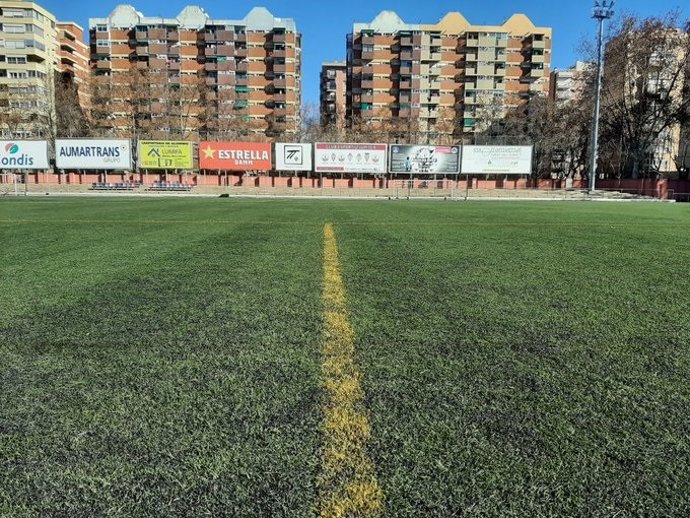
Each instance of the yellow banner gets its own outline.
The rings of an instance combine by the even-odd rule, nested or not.
[[[142,169],[193,169],[192,145],[190,142],[178,141],[139,141],[139,164]]]

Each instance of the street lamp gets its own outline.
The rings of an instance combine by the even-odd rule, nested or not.
[[[592,13],[592,17],[598,21],[597,71],[595,93],[595,99],[592,134],[592,145],[591,147],[589,184],[590,192],[594,192],[597,172],[599,122],[600,114],[600,101],[602,85],[603,71],[603,31],[604,21],[613,17],[614,12],[613,10],[614,0],[595,0]]]

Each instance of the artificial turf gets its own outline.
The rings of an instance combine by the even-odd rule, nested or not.
[[[678,204],[556,202],[286,201],[218,199],[0,199],[0,516],[312,516],[318,509],[317,479],[319,474],[323,393],[319,378],[322,317],[323,224],[334,223],[371,428],[370,453],[384,495],[384,516],[685,516],[690,508],[690,231],[690,206]]]

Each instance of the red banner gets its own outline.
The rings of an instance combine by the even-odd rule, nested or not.
[[[206,141],[199,144],[199,165],[201,169],[214,170],[243,171],[268,171],[272,170],[271,155],[271,143],[241,142],[216,142]]]

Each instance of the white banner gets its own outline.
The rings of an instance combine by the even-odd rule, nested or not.
[[[364,173],[385,173],[387,168],[386,154],[388,145],[384,144],[332,143],[315,143],[315,172],[341,172]]]
[[[312,171],[312,145],[303,143],[275,143],[275,169],[278,171]]]
[[[73,170],[77,169],[90,170],[130,170],[132,166],[131,149],[131,142],[127,139],[56,139],[55,146],[56,165],[58,169],[66,169]]]
[[[461,174],[506,174],[527,175],[531,175],[532,151],[532,146],[463,146],[462,151],[462,159]]]
[[[0,169],[15,169],[19,170],[26,169],[46,169],[49,167],[48,156],[48,142],[44,140],[0,140]]]

